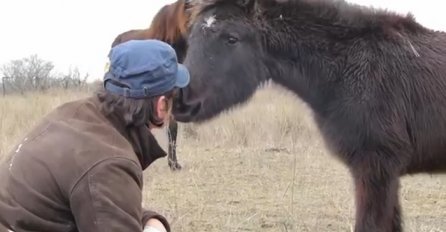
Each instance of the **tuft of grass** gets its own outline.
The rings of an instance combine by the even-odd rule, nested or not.
[[[354,231],[354,194],[351,178],[346,168],[330,154],[327,150],[315,125],[310,111],[304,103],[284,89],[273,86],[259,90],[249,102],[200,125],[190,124],[180,124],[178,140],[178,158],[184,169],[177,172],[171,172],[167,165],[167,158],[159,159],[145,171],[144,195],[144,206],[166,215],[172,226],[174,231],[272,231],[322,231]],[[405,230],[409,232],[446,232],[446,176],[415,175],[402,178],[400,193]],[[0,154],[4,154],[44,115],[61,103],[87,96],[86,92],[54,90],[47,93],[0,97]],[[167,144],[165,131],[159,130],[155,134],[165,148]]]

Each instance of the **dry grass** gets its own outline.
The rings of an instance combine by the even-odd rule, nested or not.
[[[312,119],[310,111],[295,97],[280,89],[268,89],[257,92],[251,102],[202,125],[187,125],[181,124],[178,141],[178,154],[180,162],[184,167],[182,171],[173,173],[168,169],[166,159],[160,159],[145,172],[144,205],[166,215],[172,224],[174,231],[347,231],[352,231],[354,210],[354,204],[351,180],[347,169],[330,155],[326,150]],[[403,178],[400,194],[404,215],[406,231],[413,232],[435,232],[446,231],[446,176],[417,175]],[[0,98],[0,154],[4,154],[38,119],[60,103],[85,96],[87,93],[54,91],[54,95],[46,94]],[[157,134],[163,144],[167,143],[159,130]]]
[[[7,153],[24,134],[27,131],[43,116],[51,110],[64,102],[80,98],[86,96],[88,92],[55,90],[51,90],[44,94],[34,93],[30,93],[23,96],[19,95],[9,95],[5,97],[0,97],[0,161],[4,154]]]

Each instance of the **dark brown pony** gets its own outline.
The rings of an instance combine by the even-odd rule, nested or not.
[[[134,40],[157,39],[170,44],[175,49],[179,62],[182,63],[186,53],[187,46],[186,35],[189,16],[187,12],[191,0],[179,0],[171,4],[163,6],[154,17],[149,28],[145,29],[135,29],[124,32],[118,35],[113,42],[111,46],[113,47],[119,44],[130,40]],[[172,117],[168,129],[168,165],[173,170],[181,169],[181,166],[178,162],[176,152],[176,145],[178,128],[178,124]]]
[[[355,188],[356,206],[355,232],[403,232],[401,209],[399,199],[400,176],[419,173],[446,173],[446,33],[429,29],[418,23],[412,15],[400,15],[387,11],[372,9],[338,0],[202,0],[194,12],[187,40],[188,48],[184,63],[188,68],[191,75],[191,83],[181,93],[175,104],[174,113],[176,120],[183,122],[198,122],[208,120],[225,110],[245,102],[252,96],[262,82],[271,80],[283,86],[296,94],[311,108],[328,148],[350,170]]]

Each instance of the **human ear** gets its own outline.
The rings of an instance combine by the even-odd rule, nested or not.
[[[159,119],[163,120],[167,117],[168,111],[168,105],[167,98],[164,96],[160,96],[156,101],[156,114]]]

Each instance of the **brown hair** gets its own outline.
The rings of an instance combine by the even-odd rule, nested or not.
[[[164,96],[171,102],[174,96],[175,90],[169,91],[161,95],[143,99],[137,99],[129,98],[111,93],[105,90],[105,89],[102,85],[97,91],[96,95],[98,99],[101,104],[100,110],[107,116],[113,115],[120,118],[125,124],[125,126],[141,126],[150,122],[155,125],[161,125],[163,122],[163,120],[159,119],[155,113],[155,109],[156,103],[159,97]],[[172,103],[170,103],[169,107],[172,107]]]

